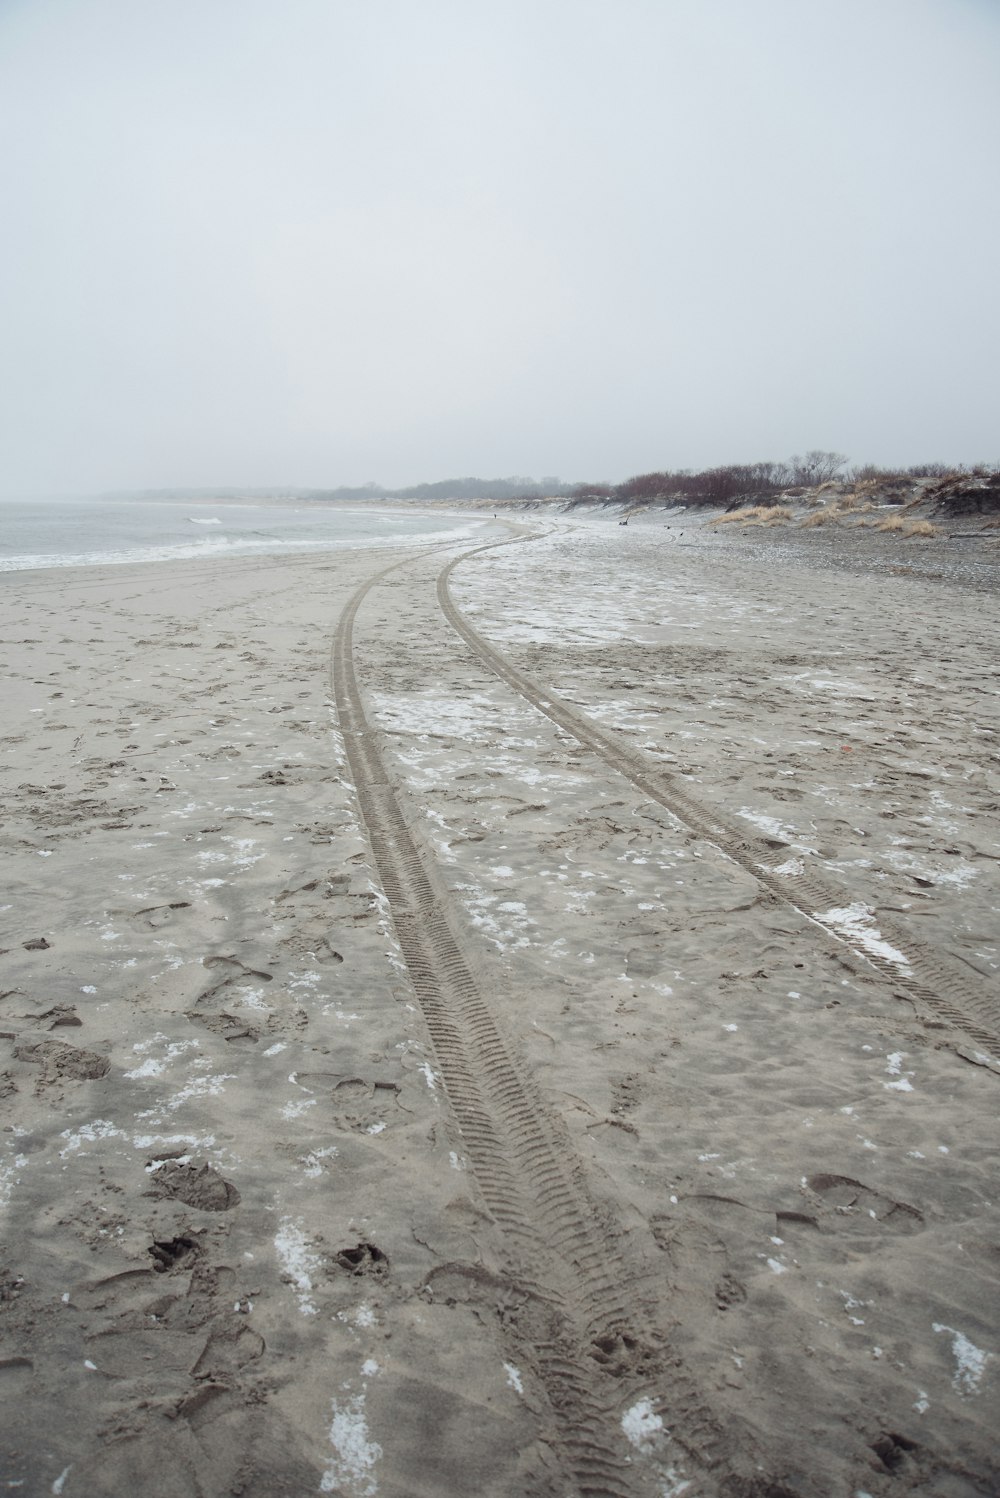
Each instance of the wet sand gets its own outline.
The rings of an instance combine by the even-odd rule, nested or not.
[[[1000,1075],[997,607],[979,572],[896,570],[855,548],[848,568],[762,540],[747,549],[693,525],[535,517],[497,522],[490,551],[463,546],[7,574],[0,598],[7,661],[0,1094],[2,1480],[27,1494],[131,1495],[155,1477],[160,1498],[324,1492],[366,1498],[602,1494],[749,1498],[990,1495],[1000,1489],[997,1152]]]

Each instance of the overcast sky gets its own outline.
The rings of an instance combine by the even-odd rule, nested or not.
[[[810,447],[837,448],[855,461],[1000,460],[1000,191],[1000,3],[989,0],[0,0],[0,493],[187,485],[404,483],[462,474],[617,478],[654,468],[783,457]]]

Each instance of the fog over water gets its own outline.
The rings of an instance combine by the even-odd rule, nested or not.
[[[621,478],[638,470],[774,457],[818,446],[883,463],[1000,458],[997,393],[1000,112],[1000,6],[989,0],[327,0],[0,0],[0,493],[78,492],[151,486],[403,484],[460,474]]]

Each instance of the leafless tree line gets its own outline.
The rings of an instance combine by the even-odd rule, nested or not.
[[[883,482],[936,478],[963,472],[973,473],[994,471],[983,465],[971,468],[941,463],[926,463],[898,469],[883,468],[869,464],[847,469],[848,457],[834,451],[812,450],[780,462],[770,461],[727,464],[701,470],[658,471],[635,475],[618,484],[580,483],[571,490],[570,500],[600,499],[626,503],[673,502],[688,505],[722,507],[745,502],[762,503],[775,502],[778,495],[794,488],[812,488],[835,479],[856,483],[868,480]]]

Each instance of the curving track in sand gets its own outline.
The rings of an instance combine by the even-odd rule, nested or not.
[[[480,634],[456,606],[448,583],[456,566],[491,547],[479,547],[451,560],[438,576],[438,600],[447,619],[481,661],[518,694],[701,837],[714,844],[770,892],[847,945],[881,974],[898,993],[995,1054],[1000,1050],[1000,998],[979,980],[922,942],[900,923],[878,912],[872,922],[832,918],[851,909],[852,894],[826,876],[806,868],[802,857],[789,861],[787,847],[748,837],[746,831],[691,795],[673,775],[640,754],[521,669]]]
[[[357,611],[371,590],[401,563],[377,573],[357,590],[341,617],[332,647],[332,687],[348,760],[379,875],[411,981],[431,1037],[440,1073],[480,1190],[498,1230],[497,1253],[518,1293],[502,1320],[511,1355],[532,1366],[547,1394],[556,1448],[580,1498],[629,1498],[649,1491],[650,1474],[636,1471],[620,1423],[628,1407],[682,1417],[685,1449],[703,1471],[716,1466],[720,1429],[651,1321],[642,1293],[643,1267],[611,1217],[588,1192],[582,1166],[564,1129],[546,1106],[507,1036],[453,911],[451,899],[411,835],[383,761],[378,737],[367,717],[354,666],[353,645]]]
[[[707,1490],[751,1492],[753,1482],[737,1473],[738,1460],[707,1400],[680,1365],[651,1305],[643,1246],[622,1231],[589,1189],[587,1171],[560,1119],[546,1103],[506,1029],[482,954],[424,842],[412,834],[390,775],[381,737],[366,709],[354,661],[355,632],[362,603],[403,561],[375,573],[358,589],[343,612],[333,643],[330,674],[348,762],[397,937],[476,1181],[495,1226],[494,1254],[502,1267],[500,1332],[513,1360],[531,1367],[548,1398],[544,1421],[565,1476],[588,1498],[626,1498],[657,1489],[653,1468],[635,1460],[622,1433],[622,1417],[629,1408],[665,1417]],[[456,567],[509,540],[453,555],[436,579],[437,600],[446,620],[476,658],[518,696],[749,874],[773,898],[806,917],[824,947],[835,937],[868,963],[893,993],[914,1003],[921,1012],[995,1054],[1000,1048],[1000,1006],[975,974],[916,939],[904,925],[876,912],[868,921],[837,920],[851,905],[850,891],[800,858],[789,859],[787,847],[756,838],[694,795],[670,773],[523,670],[479,632],[457,607],[448,584]]]

